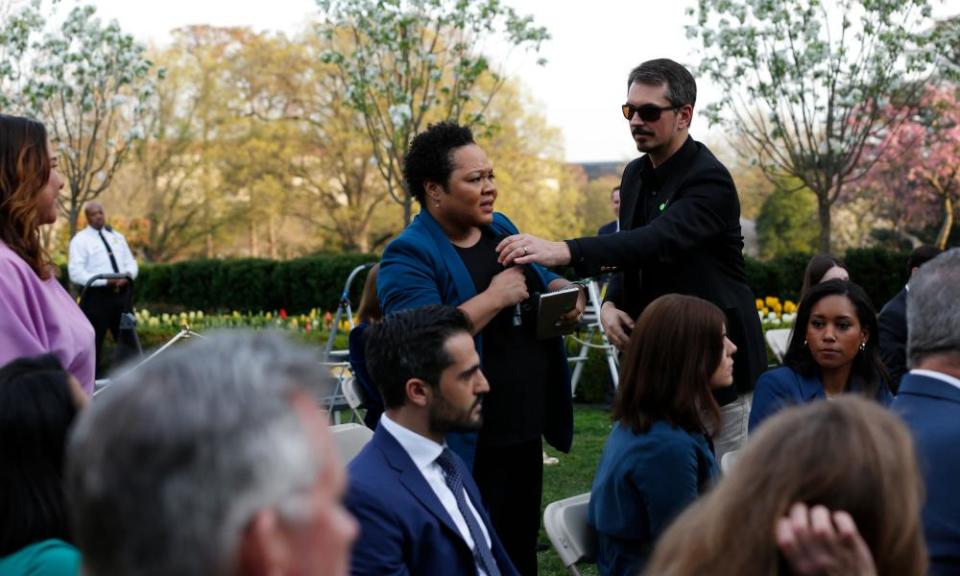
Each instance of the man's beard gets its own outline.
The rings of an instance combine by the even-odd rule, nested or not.
[[[459,432],[471,432],[479,430],[482,425],[482,412],[474,419],[473,414],[478,406],[482,405],[484,395],[478,395],[474,403],[466,410],[461,410],[454,407],[439,393],[431,405],[429,411],[429,423],[431,432],[438,433]]]
[[[649,143],[641,144],[635,140],[635,144],[639,152],[647,153],[656,148],[660,145],[655,145],[649,144],[650,140],[646,140]],[[635,137],[636,135],[641,134],[650,138],[656,137],[654,133],[648,131],[636,129],[631,129],[631,135]]]

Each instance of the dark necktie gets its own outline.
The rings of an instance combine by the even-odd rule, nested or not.
[[[101,229],[97,231],[100,238],[103,242],[108,254],[111,265],[114,273],[119,273],[119,268],[116,261],[115,257],[109,244],[103,234]]]
[[[474,543],[474,557],[478,566],[482,567],[488,576],[500,576],[500,572],[479,523],[479,519],[473,514],[467,502],[463,484],[463,477],[461,468],[456,461],[456,455],[446,447],[436,461],[443,471],[446,484],[454,494],[459,509],[465,520]]]

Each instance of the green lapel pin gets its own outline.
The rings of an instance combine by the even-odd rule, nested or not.
[[[659,209],[662,213],[664,211],[667,206],[667,200],[659,205]]]

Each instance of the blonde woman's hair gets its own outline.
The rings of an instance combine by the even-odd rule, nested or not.
[[[663,576],[724,575],[737,576],[790,574],[775,542],[775,522],[796,502],[824,506],[833,511],[844,510],[851,515],[874,558],[879,575],[923,576],[927,569],[927,555],[920,524],[923,490],[912,439],[904,424],[895,415],[873,402],[853,396],[830,401],[823,401],[784,410],[769,420],[749,442],[733,471],[709,494],[684,512],[662,537],[644,574]]]

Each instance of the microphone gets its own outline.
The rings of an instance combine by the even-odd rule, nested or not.
[[[514,311],[512,319],[512,325],[515,327],[519,327],[523,325],[521,303],[516,303],[514,307]],[[497,236],[496,241],[497,245],[509,236],[508,234],[502,234]],[[503,268],[506,269],[514,266],[514,262]]]

